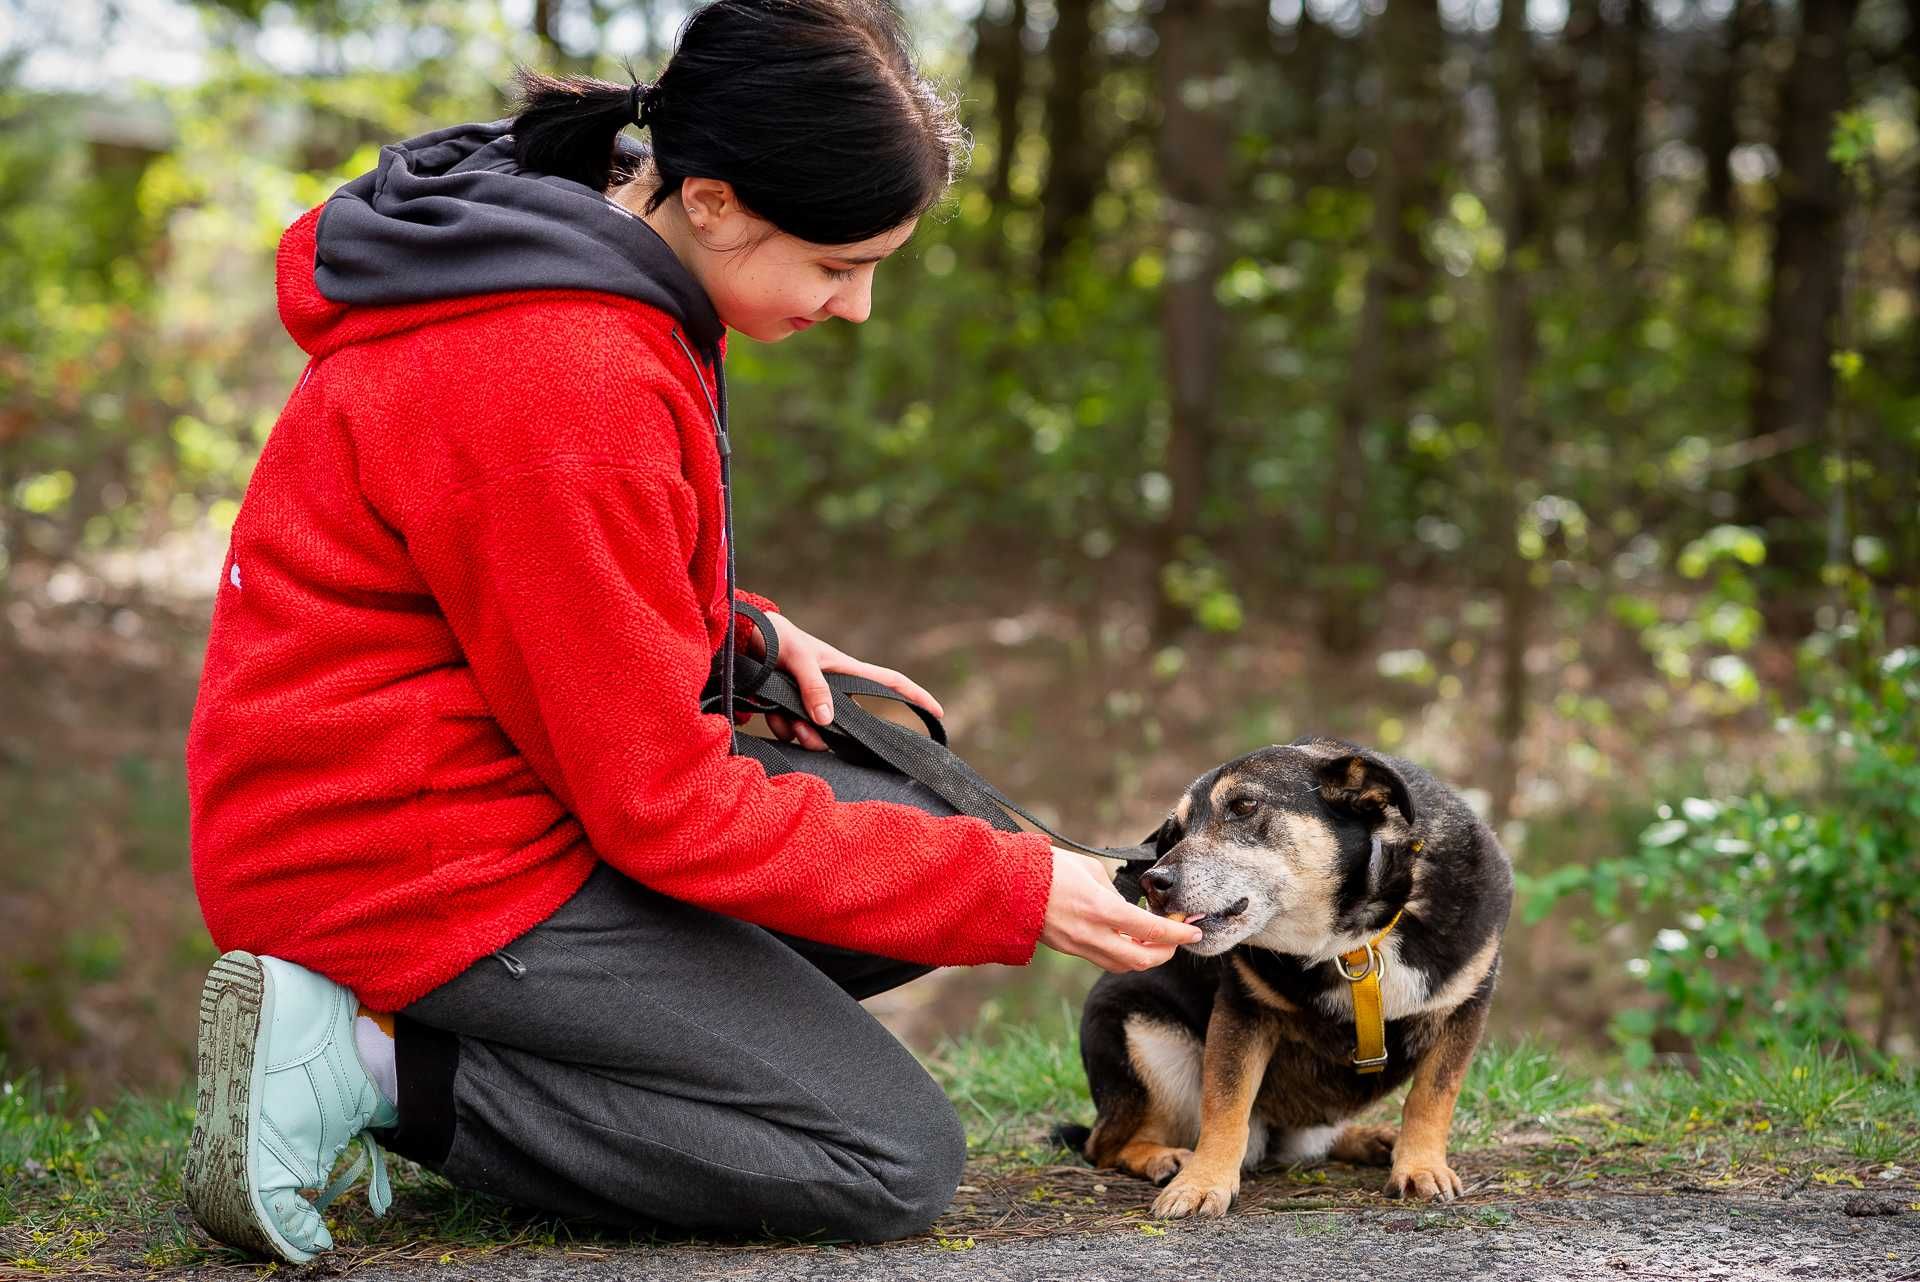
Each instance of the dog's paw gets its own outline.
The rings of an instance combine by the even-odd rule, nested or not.
[[[1385,1185],[1385,1191],[1393,1196],[1428,1201],[1438,1200],[1449,1202],[1464,1194],[1464,1186],[1459,1176],[1440,1157],[1429,1160],[1412,1160],[1403,1165],[1396,1164]]]
[[[1155,1146],[1149,1151],[1143,1151],[1144,1145],[1132,1152],[1123,1155],[1122,1168],[1129,1173],[1158,1185],[1164,1185],[1176,1176],[1193,1157],[1193,1149]]]
[[[1167,1187],[1155,1201],[1151,1214],[1156,1218],[1173,1219],[1195,1216],[1218,1219],[1226,1214],[1237,1191],[1234,1184],[1208,1184],[1199,1179],[1183,1175]]]
[[[1398,1128],[1388,1125],[1369,1125],[1346,1125],[1332,1145],[1328,1155],[1335,1160],[1361,1165],[1391,1166],[1398,1137]]]

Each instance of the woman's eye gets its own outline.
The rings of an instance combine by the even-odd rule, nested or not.
[[[1239,798],[1229,803],[1229,809],[1235,816],[1244,817],[1254,812],[1258,806],[1258,801],[1250,798]]]
[[[844,269],[823,268],[829,277],[837,281],[847,281],[853,279],[857,269],[852,268]]]

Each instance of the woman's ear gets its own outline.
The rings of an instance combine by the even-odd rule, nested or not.
[[[684,211],[701,243],[710,248],[722,248],[734,245],[745,238],[745,222],[750,217],[741,204],[730,182],[710,177],[686,177],[682,182],[678,195]]]

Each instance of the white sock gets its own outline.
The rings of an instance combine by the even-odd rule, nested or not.
[[[355,1018],[354,1033],[358,1057],[370,1078],[386,1102],[397,1107],[397,1074],[395,1042],[374,1020],[364,1013]]]

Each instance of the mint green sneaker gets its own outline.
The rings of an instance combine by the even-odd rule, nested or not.
[[[369,1201],[376,1215],[383,1215],[392,1199],[383,1154],[366,1127],[393,1125],[398,1113],[380,1095],[358,1058],[353,1031],[358,1004],[350,990],[290,962],[233,950],[214,963],[203,988],[199,1024],[196,1114],[183,1176],[184,1194],[195,1219],[219,1241],[300,1264],[334,1245],[320,1213],[371,1164]],[[327,1180],[342,1151],[358,1136],[367,1149],[339,1179]]]

